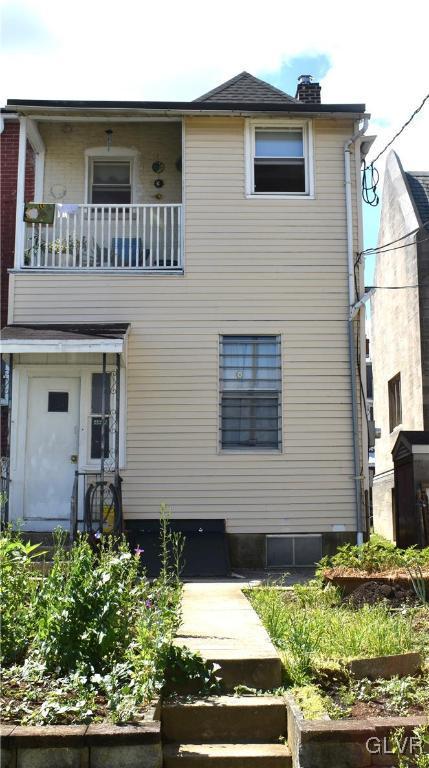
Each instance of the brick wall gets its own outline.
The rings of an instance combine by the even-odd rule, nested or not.
[[[6,119],[4,123],[4,129],[0,137],[1,158],[0,162],[1,192],[0,258],[1,270],[1,327],[7,324],[8,302],[8,286],[9,280],[8,269],[14,266],[14,257],[15,226],[16,206],[16,188],[19,142],[19,120]],[[35,167],[33,150],[27,144],[25,196],[25,200],[30,202],[34,195],[34,171]],[[1,408],[1,454],[4,455],[6,441],[7,419],[7,408]]]
[[[16,205],[16,187],[19,139],[19,124],[17,120],[5,120],[4,129],[0,139],[1,149],[1,328],[7,323],[8,276],[7,270],[13,266],[14,258],[15,225]],[[33,149],[27,144],[25,196],[25,201],[31,201],[34,195],[34,170],[35,166]]]

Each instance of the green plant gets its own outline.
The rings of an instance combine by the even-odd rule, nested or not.
[[[124,541],[115,542],[111,537],[103,540],[97,553],[94,552],[86,539],[81,538],[72,547],[67,558],[61,546],[56,549],[52,568],[43,581],[37,596],[37,626],[34,648],[46,664],[48,671],[58,668],[64,675],[84,666],[99,671],[118,660],[131,641],[133,634],[133,623],[129,621],[139,600],[141,591],[137,578],[139,562],[137,556],[133,557]]]
[[[429,602],[427,597],[426,582],[420,565],[415,565],[413,566],[407,566],[407,570],[410,576],[411,581],[416,595],[418,599],[423,606],[429,605]]]
[[[306,589],[294,587],[291,594],[270,585],[248,591],[249,598],[273,641],[281,651],[287,680],[293,684],[302,685],[312,681],[320,664],[327,662],[344,662],[351,658],[377,656],[398,653],[414,649],[422,642],[421,635],[413,630],[411,614],[392,614],[385,605],[365,606],[356,611],[338,604],[338,592],[327,590],[320,583],[312,584]]]
[[[28,542],[24,542],[19,532],[14,532],[9,526],[2,534],[0,540],[0,605],[1,627],[1,658],[3,663],[11,663],[22,659],[34,635],[34,623],[37,617],[36,604],[36,598],[38,585],[38,578],[33,566],[33,561],[36,557],[40,557],[45,553],[40,551],[40,544],[32,544]]]
[[[207,662],[198,654],[185,647],[172,644],[164,647],[160,662],[164,670],[163,694],[167,696],[174,693],[189,694],[210,694],[219,693],[221,689],[220,680],[216,674],[220,666]]]
[[[317,568],[317,574],[322,575],[326,570],[335,568],[362,571],[369,573],[383,572],[393,569],[404,569],[411,566],[429,567],[429,547],[420,550],[415,547],[404,549],[397,548],[395,544],[378,536],[374,536],[368,541],[361,545],[355,545],[347,544],[339,547],[335,555],[322,557]]]
[[[397,756],[397,764],[398,768],[429,768],[429,726],[422,726],[414,729],[412,737],[406,737],[404,728],[395,729],[392,733],[390,738],[391,744],[391,752]],[[407,754],[407,745],[410,753],[412,754]]]
[[[79,263],[81,256],[85,256],[87,252],[87,240],[85,236],[81,240],[71,235],[62,239],[58,238],[54,240],[48,241],[43,240],[39,233],[35,231],[35,234],[29,238],[30,244],[24,251],[24,263],[26,266],[33,265],[37,259],[40,252],[42,260],[46,258],[46,254],[53,255],[71,255],[75,254],[76,262]]]

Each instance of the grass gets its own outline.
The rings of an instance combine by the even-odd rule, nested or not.
[[[248,592],[249,599],[262,620],[272,640],[281,653],[285,670],[286,681],[290,684],[305,685],[314,681],[320,673],[320,667],[334,663],[340,666],[350,659],[394,654],[414,650],[427,651],[427,628],[424,622],[417,630],[415,619],[419,612],[410,610],[393,613],[384,603],[372,606],[365,605],[357,611],[341,605],[341,595],[335,587],[329,586],[324,588],[319,581],[315,580],[306,585],[297,585],[290,590],[283,590],[274,585],[261,586]]]

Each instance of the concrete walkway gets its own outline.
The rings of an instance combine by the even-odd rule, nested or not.
[[[222,581],[204,583],[198,582],[184,584],[183,609],[183,619],[176,642],[200,653],[204,659],[218,663],[221,668],[220,673],[228,690],[237,685],[245,685],[263,690],[271,690],[281,685],[281,660],[259,618],[242,592],[243,583]]]

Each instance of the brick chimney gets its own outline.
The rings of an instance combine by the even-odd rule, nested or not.
[[[313,77],[310,75],[300,75],[298,79],[297,91],[295,96],[300,102],[312,104],[321,104],[321,88],[318,82],[313,82]]]

